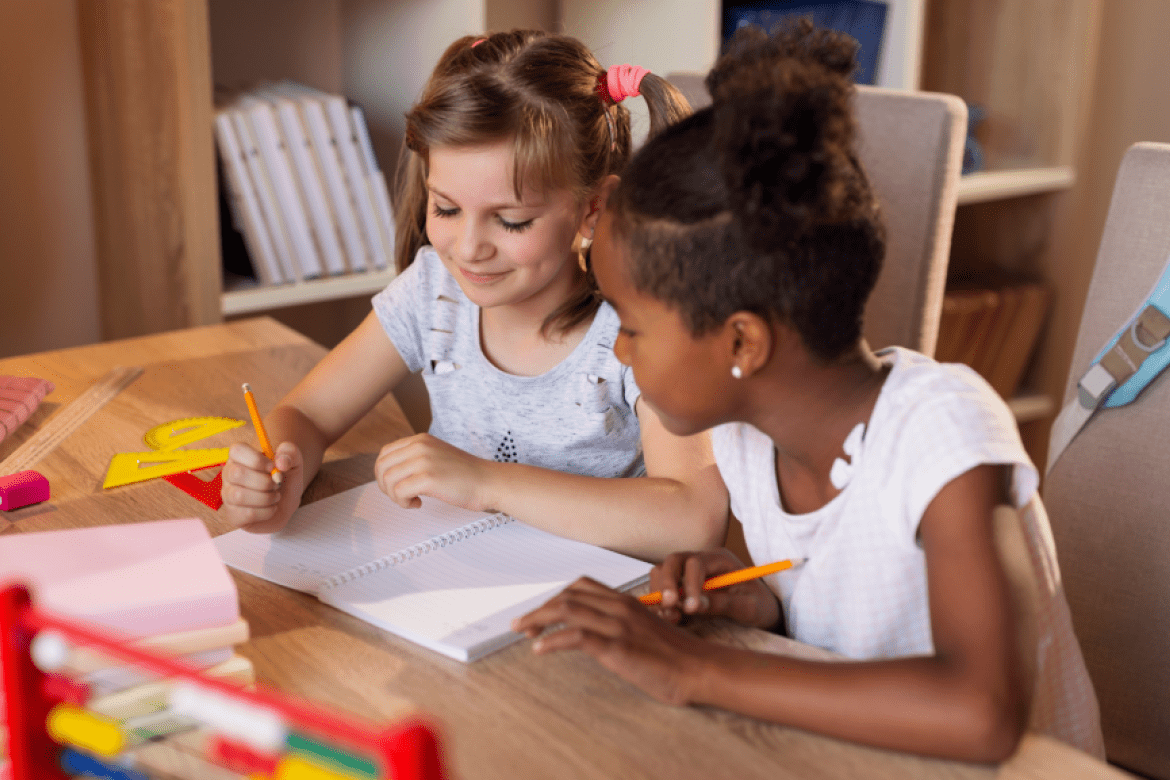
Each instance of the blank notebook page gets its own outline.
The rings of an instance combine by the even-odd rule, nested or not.
[[[369,483],[297,509],[285,530],[269,536],[234,530],[213,540],[226,564],[288,587],[316,594],[322,601],[413,641],[462,660],[470,660],[520,638],[509,631],[510,620],[536,606],[584,574],[618,589],[643,581],[651,567],[646,563],[594,546],[558,537],[501,515],[470,512],[425,497],[421,509],[403,509],[383,494],[375,483]]]
[[[584,574],[617,589],[642,581],[649,570],[649,564],[597,547],[557,537],[514,520],[339,584],[324,586],[318,596],[326,603],[430,648],[462,660],[471,660],[521,638],[509,630],[511,620],[538,606]]]
[[[425,497],[421,509],[402,509],[380,491],[376,483],[371,482],[301,507],[293,515],[285,529],[275,534],[254,534],[239,529],[217,537],[213,540],[225,564],[290,588],[315,594],[325,579],[451,531],[485,517],[484,513],[471,512]]]

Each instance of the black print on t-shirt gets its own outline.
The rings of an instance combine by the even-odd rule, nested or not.
[[[511,431],[507,431],[504,438],[497,448],[494,460],[498,462],[518,462],[516,448]]]

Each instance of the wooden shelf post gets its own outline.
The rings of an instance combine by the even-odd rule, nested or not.
[[[95,0],[78,4],[95,207],[102,332],[106,340],[222,321],[220,302],[221,281],[215,162],[212,135],[211,71],[206,0]]]

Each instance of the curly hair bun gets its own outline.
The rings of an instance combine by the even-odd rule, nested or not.
[[[760,249],[782,245],[849,210],[855,189],[847,185],[857,168],[854,152],[855,129],[851,106],[857,43],[850,36],[816,27],[805,18],[767,33],[758,27],[741,27],[706,79],[715,114],[714,145],[733,210],[751,244]]]

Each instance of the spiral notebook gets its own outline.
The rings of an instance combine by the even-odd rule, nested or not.
[[[645,581],[651,565],[611,551],[544,532],[502,514],[474,513],[425,497],[421,509],[403,509],[386,497],[373,482],[299,508],[283,531],[269,536],[234,530],[213,540],[227,565],[285,586],[316,595],[321,601],[404,638],[461,661],[473,661],[522,638],[509,629],[512,619],[537,607],[580,576],[587,575],[614,588],[628,589]]]

